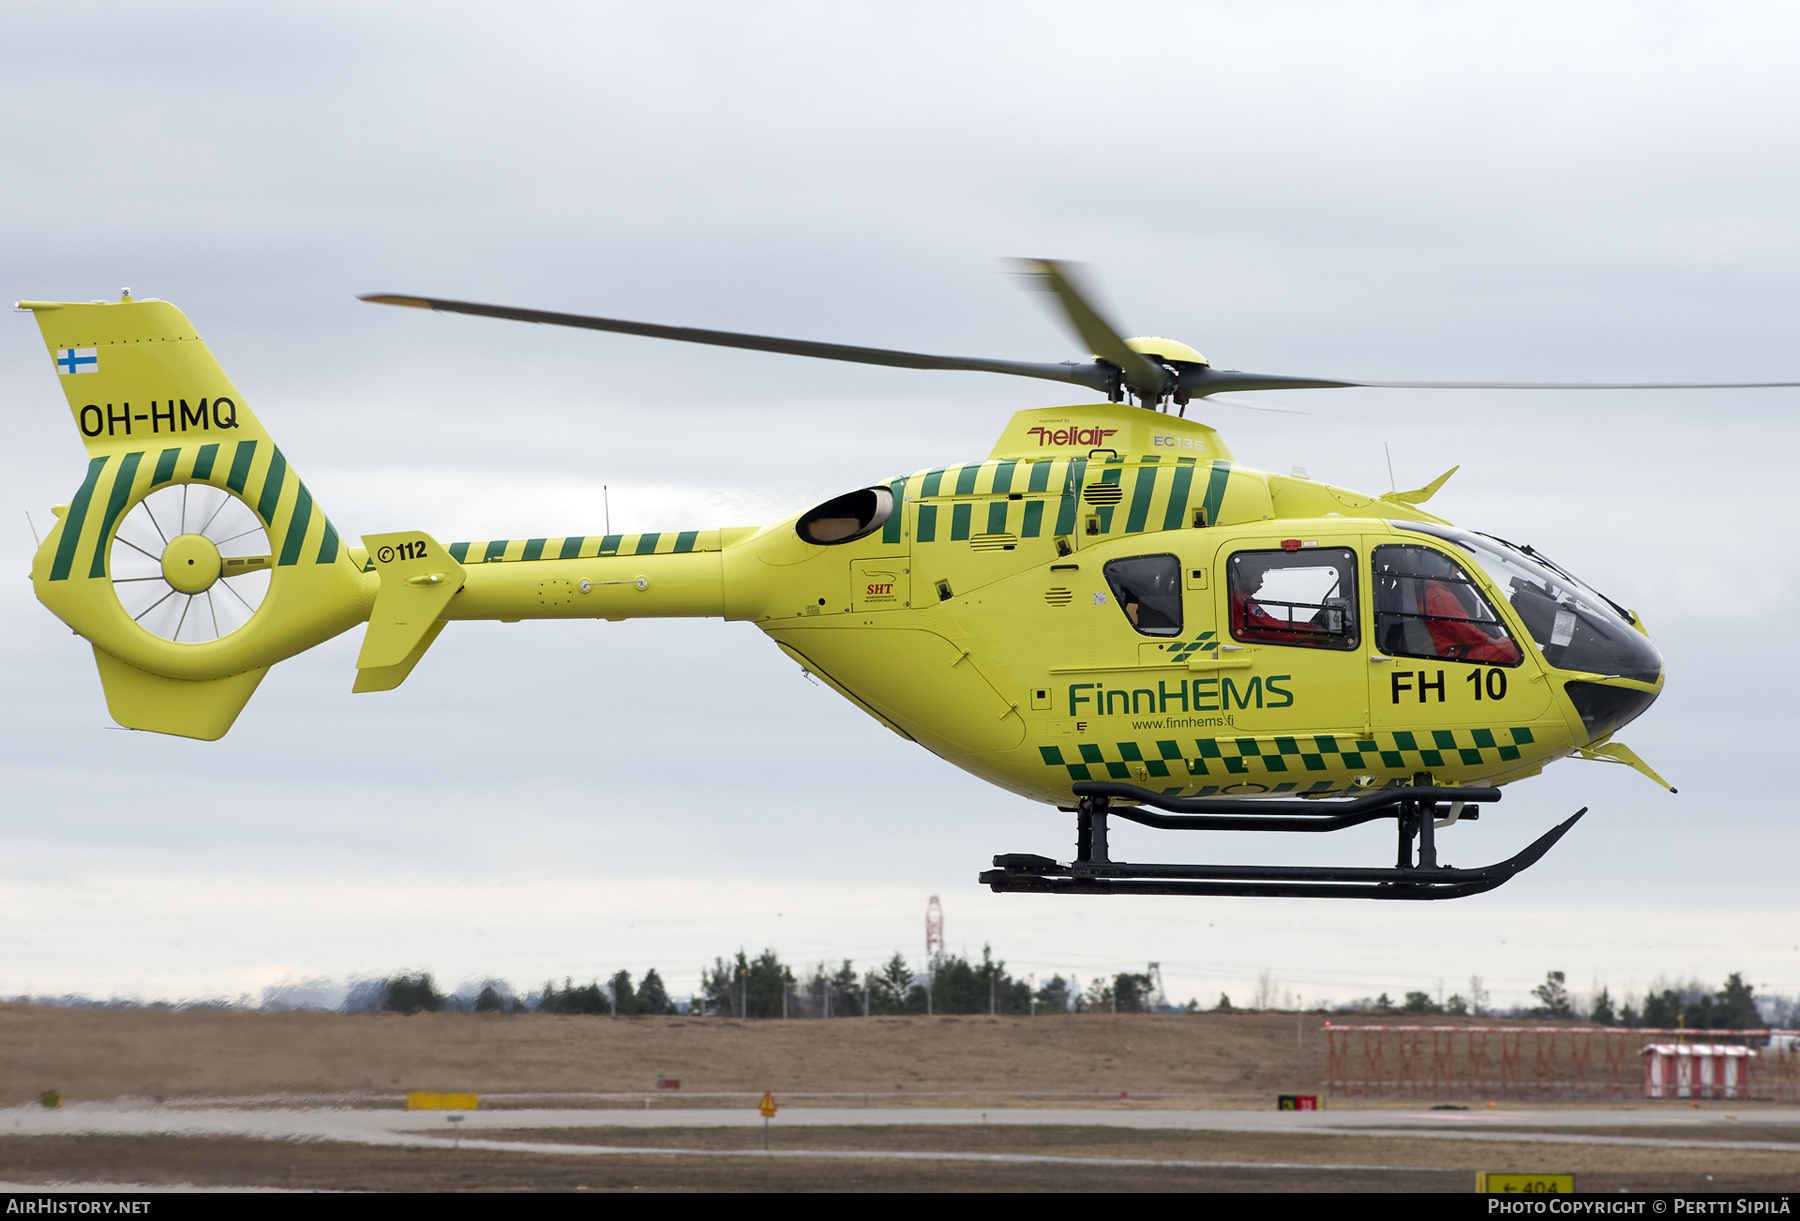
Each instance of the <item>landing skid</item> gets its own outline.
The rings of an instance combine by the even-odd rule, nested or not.
[[[1497,788],[1449,788],[1420,785],[1381,791],[1346,800],[1315,801],[1172,798],[1135,785],[1088,780],[1073,785],[1077,806],[1077,858],[1066,865],[1034,854],[1002,854],[978,880],[997,892],[1103,895],[1114,894],[1356,898],[1386,900],[1431,900],[1463,897],[1492,890],[1535,863],[1587,812],[1585,807],[1508,860],[1478,869],[1460,869],[1438,864],[1434,828],[1439,819],[1472,819],[1479,814],[1466,805],[1496,802],[1502,796]],[[1112,861],[1107,850],[1107,826],[1112,816],[1159,829],[1314,832],[1338,830],[1383,818],[1397,819],[1398,861],[1393,868],[1144,864]]]

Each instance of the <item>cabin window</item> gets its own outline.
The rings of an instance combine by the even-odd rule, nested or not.
[[[820,504],[802,515],[796,523],[796,531],[803,540],[821,546],[845,544],[864,537],[883,527],[894,509],[893,491],[883,485],[855,491]]]
[[[1388,545],[1373,550],[1374,605],[1378,648],[1389,655],[1474,662],[1506,666],[1517,666],[1523,657],[1503,622],[1464,568],[1442,552],[1424,546]]]
[[[1181,600],[1182,574],[1180,561],[1174,555],[1152,555],[1108,561],[1103,570],[1116,602],[1132,627],[1141,634],[1160,637],[1172,637],[1181,635],[1183,621]]]
[[[1245,642],[1346,650],[1359,646],[1355,585],[1356,557],[1348,548],[1308,548],[1292,551],[1249,551],[1232,554],[1227,565],[1232,637]]]

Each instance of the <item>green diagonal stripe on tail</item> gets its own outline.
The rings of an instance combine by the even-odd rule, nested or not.
[[[91,499],[100,475],[108,460],[105,456],[91,459],[87,474],[72,502],[63,525],[63,531],[52,566],[50,579],[54,581],[67,580]]]
[[[106,574],[106,546],[114,526],[123,510],[131,492],[136,470],[143,456],[142,451],[125,454],[113,482],[106,512],[96,541],[89,574],[90,578],[103,578]]]

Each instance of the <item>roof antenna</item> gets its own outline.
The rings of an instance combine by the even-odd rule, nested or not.
[[[1392,465],[1391,452],[1388,442],[1384,441],[1384,452],[1387,458],[1387,464],[1390,476],[1390,492],[1397,492],[1397,486]]]
[[[35,523],[32,519],[28,509],[25,514],[37,545],[41,548],[42,542],[35,527]]]
[[[607,485],[603,485],[603,502],[605,510],[605,532],[608,536],[612,533],[610,527],[610,507],[609,494]]]

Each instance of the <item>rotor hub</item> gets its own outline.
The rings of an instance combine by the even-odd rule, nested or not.
[[[222,560],[217,546],[203,534],[189,533],[178,536],[169,543],[163,553],[161,562],[164,579],[179,592],[192,595],[204,592],[218,580],[222,569]]]
[[[1161,337],[1145,336],[1125,338],[1124,343],[1131,350],[1153,358],[1167,365],[1179,365],[1184,364],[1209,366],[1210,362],[1199,352],[1187,344]]]

